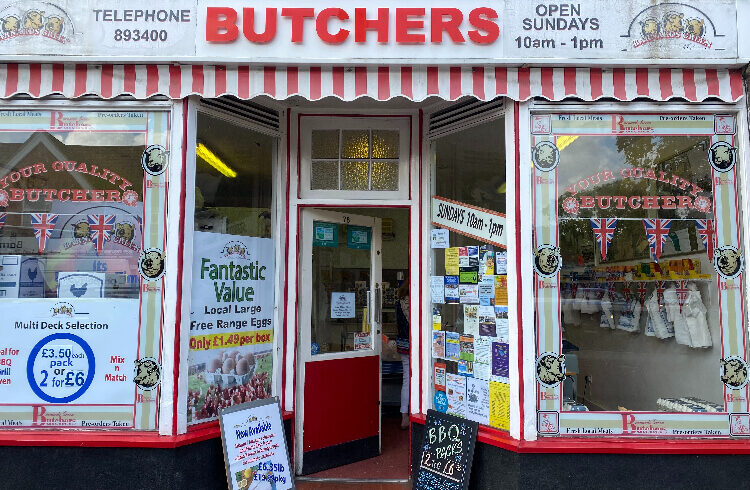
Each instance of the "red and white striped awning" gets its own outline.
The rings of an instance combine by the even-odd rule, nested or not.
[[[0,64],[0,97],[11,97],[17,94],[28,94],[36,98],[58,93],[68,98],[92,95],[110,98],[126,94],[142,99],[157,95],[178,99],[194,94],[209,98],[230,94],[246,100],[263,94],[278,99],[299,96],[312,100],[333,96],[347,101],[366,96],[380,101],[400,96],[417,101],[433,96],[452,101],[463,96],[473,96],[485,101],[502,95],[521,101],[537,96],[554,101],[570,98],[592,101],[602,98],[611,98],[624,101],[639,98],[664,101],[675,98],[696,102],[711,98],[733,103],[744,95],[740,70],[717,69],[623,68],[513,68],[489,66],[279,66],[127,65]]]

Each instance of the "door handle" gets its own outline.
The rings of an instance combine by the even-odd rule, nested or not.
[[[377,327],[379,330],[382,323],[382,292],[380,284],[376,284],[375,289],[375,320],[377,324]]]

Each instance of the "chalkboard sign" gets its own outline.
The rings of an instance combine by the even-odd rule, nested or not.
[[[245,403],[233,406],[220,411],[219,417],[228,483],[230,490],[246,490],[258,488],[265,488],[281,490],[294,488],[278,398],[273,398]]]
[[[414,489],[421,490],[464,490],[468,488],[476,439],[478,430],[478,424],[472,421],[432,410],[428,410],[426,419],[425,430],[418,470],[415,480]]]

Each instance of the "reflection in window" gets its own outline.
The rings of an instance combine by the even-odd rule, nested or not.
[[[732,336],[744,337],[744,326],[727,318],[743,314],[743,301],[731,275],[717,275],[716,253],[739,251],[741,213],[733,169],[716,163],[724,147],[734,166],[733,136],[721,134],[719,119],[734,116],[616,115],[555,114],[534,116],[531,154],[534,166],[534,223],[538,356],[548,361],[541,385],[540,410],[616,412],[724,412],[728,385],[716,374],[720,360],[730,354],[745,357],[744,346],[736,348],[726,341]],[[564,354],[564,370],[554,373],[558,354]],[[640,419],[659,415],[634,414],[634,427]],[[701,429],[699,421],[680,426]]]
[[[0,194],[4,212],[0,216],[0,241],[4,274],[20,274],[20,281],[12,288],[2,288],[4,297],[43,298],[79,298],[84,297],[137,298],[139,289],[138,257],[141,248],[143,172],[140,162],[146,141],[146,133],[123,131],[106,133],[81,131],[59,132],[0,132],[0,152],[4,157],[4,168]]]

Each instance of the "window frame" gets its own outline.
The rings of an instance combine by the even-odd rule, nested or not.
[[[131,112],[135,111],[167,113],[167,127],[165,134],[169,142],[169,164],[165,173],[169,183],[164,198],[166,209],[179,210],[179,177],[182,166],[179,151],[182,141],[180,135],[182,127],[181,122],[182,114],[180,105],[172,100],[158,97],[148,101],[139,100],[123,97],[108,100],[87,96],[74,100],[56,96],[50,96],[44,99],[27,99],[20,97],[3,100],[0,106],[2,110],[33,111],[76,111]],[[172,435],[173,413],[170,406],[174,391],[173,367],[175,362],[173,346],[176,332],[169,326],[174,324],[176,310],[169,307],[169,299],[176,296],[175,278],[178,270],[177,260],[166,259],[165,270],[161,277],[164,291],[161,311],[162,319],[161,326],[158,331],[161,339],[158,353],[161,363],[161,376],[159,386],[159,396],[155,413],[155,426],[151,429],[143,429],[131,428],[123,430],[102,429],[98,432],[110,438],[118,434],[126,438],[163,435]],[[165,257],[177,257],[176,251],[181,238],[171,233],[173,221],[168,218],[165,212],[161,225],[166,236],[178,237],[167,241],[164,251]],[[72,438],[88,433],[92,433],[90,429],[75,427],[70,428],[47,428],[50,432],[54,432],[56,438],[64,439],[68,435]],[[12,435],[14,431],[31,429],[29,426],[12,429],[0,428],[0,434]]]
[[[440,138],[478,126],[497,119],[504,119],[506,203],[506,235],[509,341],[509,383],[510,427],[507,431],[487,425],[480,425],[480,433],[494,434],[501,438],[510,437],[517,440],[523,438],[521,402],[521,373],[519,363],[521,353],[519,348],[521,317],[517,307],[521,296],[520,283],[522,277],[518,265],[519,252],[516,245],[520,231],[519,224],[518,197],[524,193],[518,188],[517,143],[516,138],[518,123],[518,103],[504,97],[502,105],[481,116],[468,117],[434,133],[429,133],[430,115],[451,105],[446,102],[430,108],[430,114],[425,115],[423,134],[423,153],[425,157],[425,167],[422,178],[423,194],[421,209],[423,223],[422,234],[422,244],[430,244],[431,220],[431,198],[434,193],[433,177],[435,172],[434,142]],[[423,340],[421,347],[422,413],[435,408],[433,399],[434,375],[432,353],[432,305],[429,293],[422,295],[421,336]],[[429,283],[434,261],[434,250],[425,245],[422,249],[424,265],[421,280],[423,290],[429,292]]]
[[[409,121],[402,117],[375,117],[369,116],[348,115],[344,116],[324,118],[314,117],[303,117],[300,122],[299,137],[298,169],[299,173],[299,198],[304,199],[328,199],[332,198],[358,200],[404,200],[409,199],[410,191],[410,164],[411,130]],[[395,191],[328,189],[311,189],[311,180],[312,164],[311,149],[312,131],[317,130],[388,130],[397,129],[399,133],[399,189]],[[371,157],[367,157],[368,162],[378,161]],[[385,161],[392,161],[396,159],[381,159]]]
[[[280,397],[282,382],[282,351],[284,330],[282,323],[284,298],[283,294],[284,272],[279,265],[284,263],[284,242],[286,231],[283,225],[284,215],[285,177],[281,163],[283,156],[281,143],[286,116],[284,112],[279,111],[279,131],[204,104],[197,95],[186,98],[186,126],[185,137],[182,142],[185,155],[185,195],[183,219],[184,243],[182,256],[183,271],[181,288],[183,292],[181,301],[177,306],[181,312],[180,332],[179,391],[177,397],[177,434],[196,432],[209,428],[218,427],[219,423],[218,418],[202,422],[187,424],[188,360],[190,333],[191,290],[193,259],[193,237],[195,213],[195,192],[189,191],[195,188],[197,167],[196,154],[198,114],[206,115],[223,121],[273,138],[272,173],[271,231],[275,250],[273,333],[274,337],[272,347],[273,362],[271,388],[271,397]]]
[[[521,162],[531,162],[531,114],[573,113],[577,112],[594,113],[618,113],[635,115],[649,113],[680,114],[701,113],[734,115],[736,128],[735,138],[738,158],[737,175],[740,206],[747,210],[747,196],[750,180],[750,172],[745,163],[750,155],[748,144],[747,107],[742,102],[730,104],[713,102],[694,104],[679,102],[557,102],[528,101],[520,104],[520,120],[518,139]],[[523,421],[527,440],[541,439],[549,441],[551,437],[601,439],[623,438],[637,440],[643,437],[677,440],[685,440],[684,436],[668,436],[629,434],[560,434],[540,435],[538,429],[539,412],[537,404],[539,386],[535,377],[537,354],[536,339],[534,282],[536,277],[530,258],[533,254],[533,216],[529,215],[521,224],[521,252],[526,259],[522,260],[523,275],[523,349],[526,354],[523,360]],[[533,209],[532,183],[534,172],[533,165],[521,165],[520,187],[522,208]],[[742,242],[738,244],[744,257],[750,250],[750,240],[748,236],[750,217],[748,212],[744,212],[739,224],[742,228]],[[727,441],[737,435],[701,435],[700,439],[720,438]],[[748,306],[747,285],[743,291],[742,303],[746,313]],[[746,319],[742,338],[747,339],[749,331]],[[587,412],[582,417],[586,419],[600,412]],[[672,417],[681,415],[676,412],[664,412]]]

